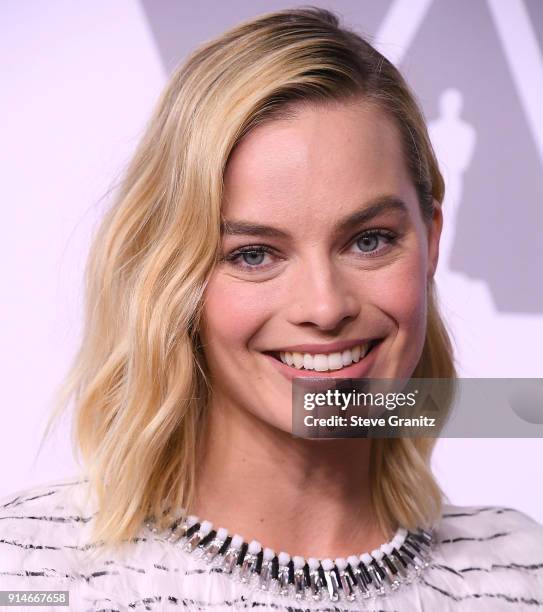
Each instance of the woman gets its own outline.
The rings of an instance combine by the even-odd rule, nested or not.
[[[292,380],[298,376],[329,378],[455,378],[451,344],[436,307],[433,280],[438,260],[444,186],[419,108],[397,70],[361,37],[341,27],[331,12],[310,8],[272,13],[244,23],[196,50],[170,79],[128,171],[118,197],[97,234],[88,266],[87,315],[84,339],[59,403],[75,402],[75,440],[83,461],[79,478],[20,492],[2,501],[1,567],[6,589],[69,590],[72,610],[225,610],[253,608],[284,610],[524,610],[543,606],[541,558],[543,528],[525,514],[509,508],[459,507],[446,503],[429,467],[434,439],[420,438],[310,440],[292,436]]]

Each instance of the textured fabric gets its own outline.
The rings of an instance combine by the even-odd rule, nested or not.
[[[265,610],[272,609],[278,612],[310,610],[328,611],[357,610],[412,612],[417,611],[443,612],[450,611],[488,612],[543,610],[543,527],[525,514],[510,508],[445,506],[442,519],[434,532],[436,541],[430,564],[416,582],[401,586],[396,592],[365,602],[302,602],[277,594],[269,594],[240,583],[203,561],[143,527],[138,537],[113,554],[96,556],[100,551],[87,545],[94,510],[89,503],[87,482],[74,479],[47,484],[17,492],[0,500],[0,590],[68,590],[70,594],[70,609],[79,611],[178,610],[200,611]],[[64,610],[60,607],[11,608],[0,609]]]

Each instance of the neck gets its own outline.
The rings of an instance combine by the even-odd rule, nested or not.
[[[330,440],[312,440],[297,438],[266,423],[246,411],[221,403],[220,408],[212,405],[198,464],[196,499],[191,511],[202,519],[211,521],[215,528],[224,527],[232,534],[239,533],[247,543],[254,539],[266,547],[304,557],[333,558],[370,551],[391,538],[393,533],[383,533],[379,528],[372,508],[369,475],[369,457],[371,440],[354,438]]]

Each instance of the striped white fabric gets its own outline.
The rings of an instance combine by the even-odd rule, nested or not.
[[[69,609],[78,611],[179,610],[199,611],[266,610],[281,612],[363,610],[390,612],[443,612],[447,611],[490,612],[543,610],[543,527],[525,514],[511,508],[446,506],[442,519],[434,532],[435,544],[431,563],[416,582],[400,586],[396,592],[364,602],[319,602],[301,601],[276,594],[268,594],[238,582],[218,569],[212,567],[143,527],[137,538],[110,555],[87,545],[94,511],[86,495],[88,487],[84,480],[67,479],[17,492],[0,500],[0,590],[68,590],[70,599]],[[65,608],[51,606],[26,608],[17,609],[61,610]]]

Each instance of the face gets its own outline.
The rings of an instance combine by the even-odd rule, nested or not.
[[[361,378],[410,378],[421,356],[426,330],[426,287],[436,268],[442,215],[438,205],[431,224],[424,223],[402,153],[400,135],[392,121],[380,110],[362,102],[302,108],[295,119],[276,121],[256,127],[235,149],[226,168],[223,213],[222,257],[207,285],[200,333],[214,391],[214,403],[225,409],[240,410],[284,431],[291,431],[291,380],[297,376]]]

